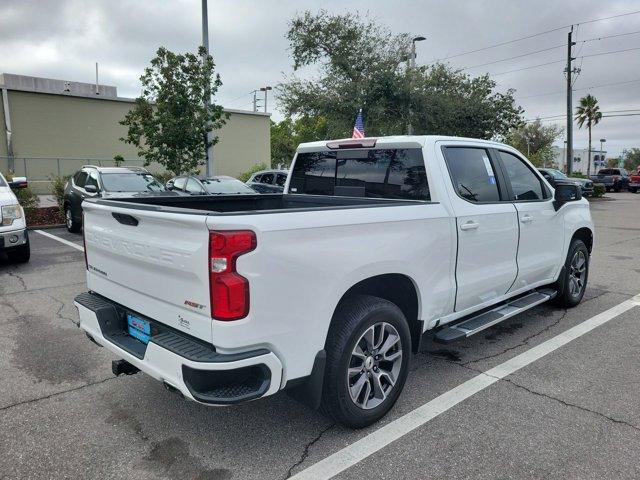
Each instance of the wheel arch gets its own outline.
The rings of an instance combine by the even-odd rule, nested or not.
[[[419,302],[420,296],[415,282],[408,275],[397,273],[390,273],[377,275],[361,280],[349,288],[342,296],[336,306],[329,328],[330,330],[338,320],[334,314],[344,300],[355,295],[369,295],[381,298],[395,304],[403,313],[408,322],[411,333],[412,341],[412,350],[416,353],[419,349],[420,341],[423,331],[423,323],[419,318],[420,306]]]
[[[571,243],[574,239],[578,239],[582,240],[585,244],[590,254],[592,253],[593,243],[593,232],[590,228],[586,227],[581,227],[574,232],[571,239]]]

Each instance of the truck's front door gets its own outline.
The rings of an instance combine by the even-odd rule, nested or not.
[[[496,167],[491,159],[488,149],[483,145],[460,144],[450,143],[442,148],[451,181],[447,186],[456,218],[458,247],[456,266],[456,282],[457,286],[455,311],[461,311],[487,303],[504,294],[510,289],[517,275],[518,218],[515,206],[509,201],[501,173]]]
[[[520,227],[520,236],[517,256],[518,276],[511,290],[516,290],[542,282],[551,282],[562,263],[564,238],[563,216],[554,209],[551,192],[541,180],[537,173],[520,157],[512,152],[497,150],[496,152],[502,165],[509,190],[509,194],[517,210]]]

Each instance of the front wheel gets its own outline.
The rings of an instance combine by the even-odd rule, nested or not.
[[[573,307],[579,304],[584,295],[587,283],[589,270],[589,253],[587,248],[583,241],[579,239],[575,239],[571,242],[565,263],[565,274],[559,279],[557,287],[560,292],[556,298],[556,303],[567,308]]]
[[[638,189],[637,187],[629,187],[628,191],[635,194],[636,192],[637,194]]]
[[[29,262],[30,258],[30,246],[29,241],[27,236],[27,240],[25,244],[21,246],[12,248],[8,254],[11,261],[18,263],[25,263]]]
[[[384,416],[396,402],[403,388],[408,372],[411,353],[411,336],[407,321],[401,310],[394,304],[381,298],[365,295],[356,295],[342,302],[334,316],[326,345],[327,358],[321,410],[341,424],[354,428],[361,428],[372,424]]]

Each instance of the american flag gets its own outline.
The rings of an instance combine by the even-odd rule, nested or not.
[[[364,138],[365,136],[364,125],[362,114],[362,109],[360,109],[357,116],[353,130],[352,137],[353,138]]]

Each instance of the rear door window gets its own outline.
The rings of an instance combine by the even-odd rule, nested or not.
[[[184,191],[185,189],[186,182],[187,178],[185,177],[179,177],[175,179],[174,184],[174,189]]]
[[[276,179],[276,185],[280,186],[284,186],[287,176],[283,174],[277,174]]]
[[[84,188],[86,182],[87,174],[85,171],[80,171],[75,174],[74,179],[74,183],[77,187]]]
[[[501,201],[494,168],[490,160],[488,151],[484,148],[464,147],[445,147],[445,154],[446,163],[455,189],[458,195],[465,200],[476,203],[491,202]]]
[[[299,193],[329,195],[360,196],[364,197],[415,200],[430,200],[429,188],[421,149],[374,149],[370,150],[350,150],[304,153],[298,154],[291,177],[291,193]]]

